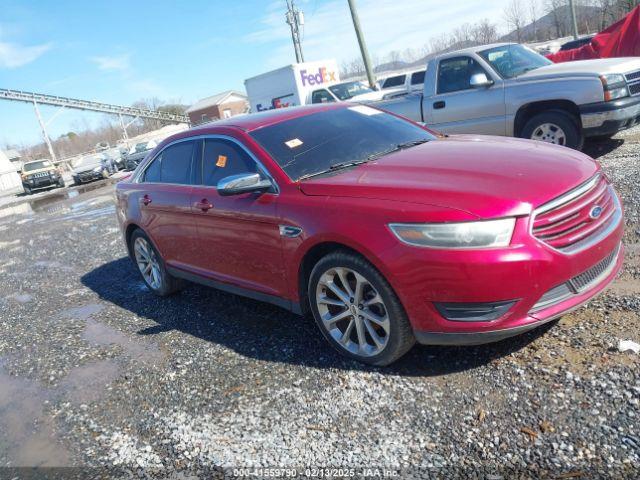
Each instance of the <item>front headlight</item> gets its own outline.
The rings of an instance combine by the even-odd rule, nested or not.
[[[510,243],[515,224],[515,217],[496,220],[454,223],[410,224],[389,224],[390,229],[402,242],[412,245],[424,247],[448,249],[507,247]]]
[[[604,90],[604,99],[607,101],[623,98],[629,95],[624,75],[620,74],[607,74],[599,76]]]

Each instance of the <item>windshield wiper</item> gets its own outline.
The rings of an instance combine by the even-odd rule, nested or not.
[[[399,145],[396,146],[400,149],[404,149],[419,145],[426,143],[430,141],[430,139],[417,139],[419,140],[415,140],[399,144]]]
[[[420,139],[398,144],[389,150],[373,153],[363,160],[352,161],[334,164],[326,169],[316,172],[304,175],[298,178],[298,181],[324,174],[334,171],[359,165],[379,158],[400,150],[408,148],[428,142],[431,139]]]
[[[299,181],[312,177],[339,170],[359,165],[365,163],[370,160],[364,160],[352,161],[334,164],[327,169],[312,173],[301,176],[298,180]]]

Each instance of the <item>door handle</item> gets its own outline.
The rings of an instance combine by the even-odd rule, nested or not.
[[[203,212],[207,212],[209,209],[213,208],[213,204],[212,204],[205,198],[200,201],[195,203],[195,207],[203,211]]]
[[[433,108],[436,109],[441,109],[445,107],[446,105],[445,101],[438,101],[433,103]]]
[[[152,201],[152,200],[148,194],[145,194],[141,200],[144,206],[149,205]]]

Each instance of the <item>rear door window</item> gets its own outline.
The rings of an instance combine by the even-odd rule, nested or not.
[[[145,171],[143,182],[148,182],[189,185],[193,183],[193,170],[192,166],[194,157],[194,141],[184,141],[167,147],[156,157]]]
[[[424,82],[425,75],[425,71],[421,71],[417,72],[414,72],[411,77],[411,85],[423,84]]]
[[[397,75],[399,76],[390,77],[384,80],[384,82],[382,88],[388,88],[400,86],[404,85],[406,79],[406,75]]]

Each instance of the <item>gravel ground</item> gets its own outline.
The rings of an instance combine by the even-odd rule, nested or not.
[[[310,319],[299,318],[279,308],[194,285],[172,299],[158,299],[146,289],[125,252],[114,216],[113,186],[100,186],[71,198],[66,195],[0,209],[0,466],[66,466],[106,468],[96,471],[144,476],[215,475],[215,467],[339,467],[347,470],[306,472],[314,476],[334,472],[356,477],[386,473],[365,468],[390,468],[397,477],[464,478],[638,478],[640,470],[640,355],[617,350],[619,339],[640,342],[640,129],[634,129],[607,142],[588,145],[588,154],[598,157],[623,198],[626,210],[626,262],[624,272],[609,291],[585,307],[542,329],[497,344],[475,347],[417,347],[395,365],[380,370],[344,360],[327,345]]]

